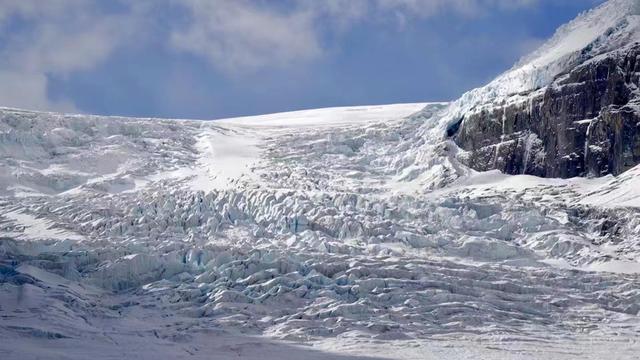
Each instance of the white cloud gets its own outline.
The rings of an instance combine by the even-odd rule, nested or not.
[[[323,54],[322,39],[323,31],[343,31],[358,21],[386,18],[392,13],[403,21],[410,17],[428,17],[447,11],[468,16],[475,15],[493,8],[516,8],[533,4],[538,0],[300,0],[291,2],[292,6],[285,10],[278,10],[268,2],[244,0],[175,0],[175,3],[186,8],[191,17],[185,27],[173,30],[170,43],[178,50],[206,57],[214,66],[237,73],[273,66],[287,66],[293,63],[312,60]]]
[[[120,15],[101,14],[91,1],[79,0],[22,0],[0,3],[0,34],[8,39],[0,48],[0,105],[46,110],[67,111],[78,111],[69,99],[51,101],[47,93],[49,75],[64,77],[76,71],[91,69],[106,59],[112,52],[127,36],[133,25],[129,19]],[[26,26],[15,32],[8,27],[11,19],[20,19]]]
[[[542,0],[292,0],[278,3],[260,0],[143,0],[116,2],[101,2],[90,0],[9,0],[0,2],[0,77],[0,105],[52,110],[77,111],[70,100],[58,95],[53,102],[47,92],[50,76],[65,77],[75,72],[94,68],[111,56],[116,48],[143,38],[139,34],[148,31],[156,31],[167,36],[164,40],[171,48],[207,59],[214,67],[233,74],[242,74],[267,68],[291,66],[312,61],[324,55],[327,34],[338,34],[348,30],[358,22],[398,19],[403,22],[413,18],[424,18],[448,12],[465,16],[475,16],[497,8],[510,9],[533,5]],[[172,7],[185,10],[187,19],[167,14]],[[100,6],[116,3],[122,8],[112,12],[105,11]],[[20,19],[21,26],[16,31],[13,19]]]
[[[436,16],[446,12],[467,17],[471,17],[482,16],[491,11],[497,10],[512,10],[531,6],[536,4],[541,0],[375,0],[376,8],[381,12],[391,12],[403,19],[410,18],[426,18]]]
[[[258,68],[269,65],[285,66],[295,62],[310,60],[320,54],[321,48],[313,24],[313,18],[311,13],[297,9],[291,12],[279,12],[253,1],[239,0],[219,0],[215,1],[199,0],[186,0],[179,2],[190,10],[191,18],[185,28],[174,31],[171,37],[171,43],[175,48],[204,56],[217,66],[234,71]]]
[[[57,111],[68,112],[76,112],[75,106],[67,100],[53,101],[49,99],[47,92],[47,76],[41,73],[23,73],[12,69],[8,70],[4,69],[0,71],[0,106],[5,106],[28,109],[33,109]]]

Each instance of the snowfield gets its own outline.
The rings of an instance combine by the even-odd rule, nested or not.
[[[0,359],[111,359],[115,358],[188,359],[632,359],[638,357],[640,333],[640,165],[616,177],[560,180],[469,170],[455,159],[460,149],[444,135],[454,119],[467,112],[520,98],[512,92],[543,85],[575,63],[581,48],[613,45],[603,35],[628,42],[621,34],[637,35],[638,0],[614,0],[562,28],[548,44],[486,87],[469,92],[456,102],[331,108],[213,121],[142,119],[47,113],[0,108]]]

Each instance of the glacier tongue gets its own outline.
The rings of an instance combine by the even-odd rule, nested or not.
[[[563,180],[473,172],[451,159],[452,144],[436,141],[445,104],[414,104],[377,107],[323,109],[253,118],[208,122],[89,117],[2,110],[0,114],[3,184],[0,212],[0,329],[0,353],[28,359],[42,356],[45,347],[65,358],[106,357],[124,353],[156,357],[207,357],[213,353],[251,358],[261,355],[274,359],[290,352],[294,358],[347,358],[373,352],[383,358],[420,358],[424,351],[453,357],[452,347],[469,356],[508,358],[601,358],[606,352],[635,357],[640,326],[640,278],[638,274],[640,215],[634,205],[636,170],[618,178]],[[316,350],[305,349],[273,339],[313,344]],[[609,193],[625,198],[623,202],[605,201]]]

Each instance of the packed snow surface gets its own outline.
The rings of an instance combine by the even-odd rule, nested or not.
[[[444,166],[421,170],[406,158],[423,144],[416,143],[416,133],[438,120],[448,104],[402,105],[324,109],[218,121],[158,120],[75,116],[4,109],[0,111],[2,186],[0,211],[0,353],[3,359],[146,357],[150,358],[381,359],[467,358],[600,358],[605,355],[632,358],[638,350],[640,298],[640,219],[634,183],[640,174],[636,169],[617,178],[560,180],[467,171],[452,178]],[[420,116],[408,116],[421,108]]]

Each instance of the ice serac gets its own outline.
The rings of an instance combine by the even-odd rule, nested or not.
[[[557,31],[550,41],[485,87],[468,92],[452,106],[447,118],[448,134],[462,150],[457,158],[466,165],[481,171],[497,169],[510,174],[528,174],[547,177],[599,176],[624,172],[640,162],[640,0],[611,0],[597,8],[583,14]]]

